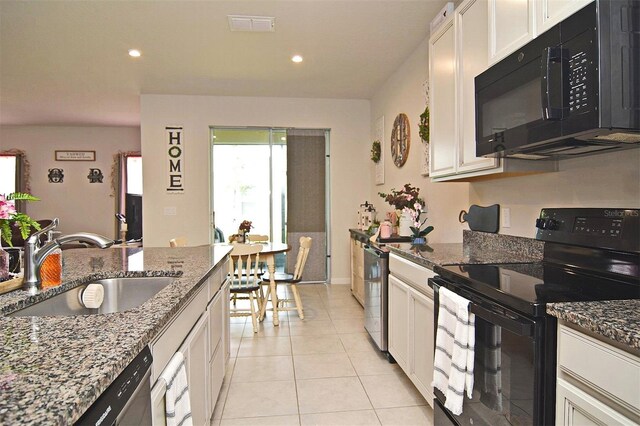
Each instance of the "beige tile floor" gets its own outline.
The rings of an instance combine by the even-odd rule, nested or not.
[[[231,318],[231,356],[225,378],[211,422],[212,426],[253,425],[267,426],[272,425],[346,425],[433,425],[433,411],[396,364],[390,364],[369,339],[363,327],[364,315],[363,309],[351,295],[348,285],[310,284],[299,286],[305,310],[305,320],[300,320],[295,311],[280,312],[280,327],[274,327],[270,314],[260,326],[259,332],[254,335],[250,318]],[[287,290],[283,287],[278,290],[284,296]]]

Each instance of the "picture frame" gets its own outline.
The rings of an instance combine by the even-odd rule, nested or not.
[[[385,178],[384,162],[385,156],[385,150],[386,142],[385,144],[384,123],[384,115],[376,119],[374,127],[374,140],[380,141],[381,145],[381,156],[379,161],[375,165],[375,181],[376,185],[380,185],[384,184]]]
[[[55,161],[96,161],[96,150],[90,151],[63,150],[62,150],[55,150]]]

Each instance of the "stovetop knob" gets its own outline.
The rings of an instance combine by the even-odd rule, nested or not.
[[[559,226],[559,222],[557,220],[550,218],[548,218],[546,222],[546,229],[551,230],[557,230]]]
[[[557,220],[550,218],[540,218],[536,219],[536,224],[535,226],[540,229],[549,230],[557,230],[559,224]]]

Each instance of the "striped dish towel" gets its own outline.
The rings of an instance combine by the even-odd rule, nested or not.
[[[445,407],[455,415],[461,415],[465,388],[468,398],[472,398],[473,382],[474,354],[475,338],[475,315],[469,312],[469,301],[445,288],[440,286],[439,295],[438,326],[436,333],[436,344],[434,360],[434,377],[433,386],[441,391],[446,397]]]
[[[167,426],[192,426],[192,421],[187,377],[184,356],[181,352],[177,352],[173,357],[163,372],[161,377],[166,383],[165,403],[166,421]]]

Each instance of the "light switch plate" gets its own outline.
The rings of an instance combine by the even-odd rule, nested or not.
[[[510,208],[503,207],[502,209],[501,207],[501,226],[504,228],[510,228],[511,224],[510,217]]]

